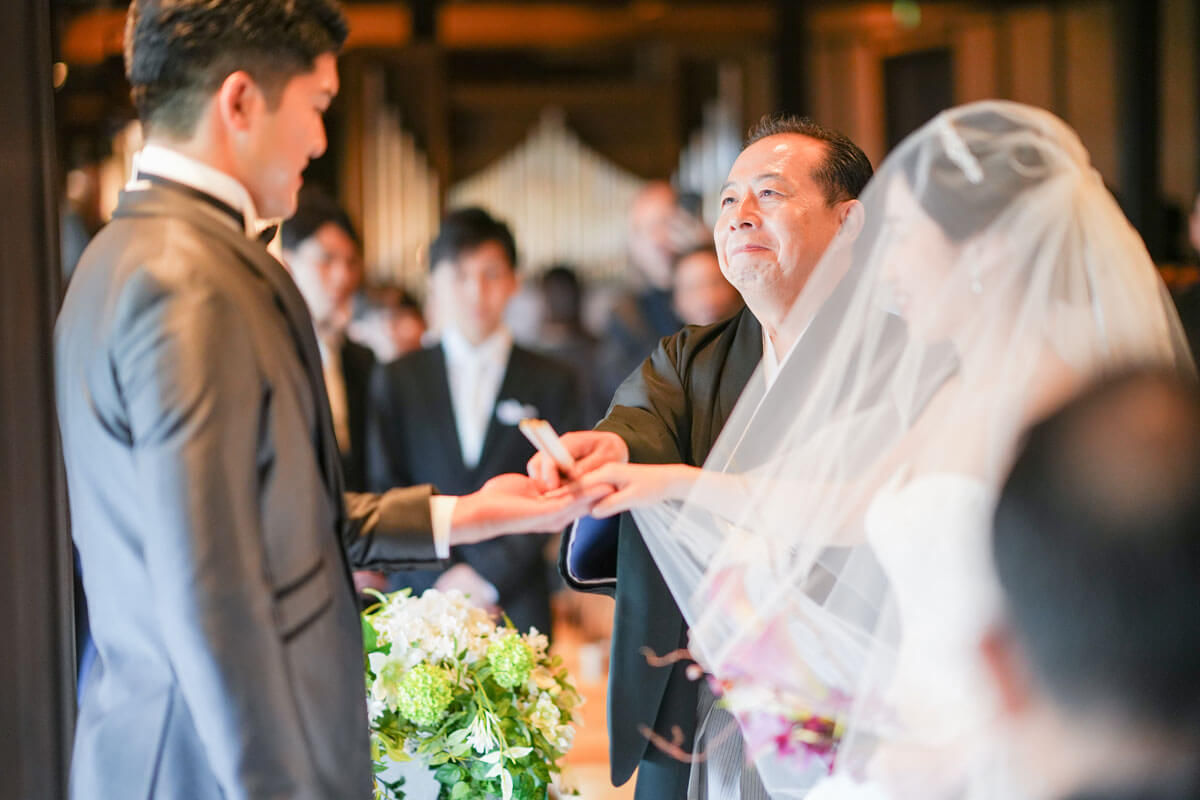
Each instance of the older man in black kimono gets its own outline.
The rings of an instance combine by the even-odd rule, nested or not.
[[[872,175],[869,160],[847,137],[803,119],[777,117],[764,120],[753,130],[720,195],[721,208],[714,234],[722,270],[746,301],[746,309],[730,319],[705,327],[689,327],[662,341],[654,354],[619,387],[608,414],[593,431],[563,436],[583,473],[611,461],[702,465],[760,361],[768,385],[803,333],[786,326],[788,314],[821,256],[837,232],[861,223],[861,209],[855,198]],[[766,797],[754,772],[722,768],[741,756],[740,743],[711,750],[689,793],[691,765],[651,743],[648,730],[691,751],[698,722],[709,713],[713,698],[685,676],[685,666],[652,667],[641,652],[647,647],[661,655],[687,645],[686,624],[631,517],[623,514],[615,535],[590,535],[577,529],[563,540],[560,567],[572,588],[615,595],[616,607],[609,695],[611,778],[621,786],[638,769],[637,800],[695,797]],[[530,462],[530,474],[552,487],[560,481],[552,464],[540,455]],[[734,786],[723,785],[721,772],[734,776]]]

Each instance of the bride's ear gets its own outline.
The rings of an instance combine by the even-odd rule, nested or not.
[[[839,211],[840,219],[840,225],[838,236],[852,242],[857,239],[863,228],[865,221],[865,212],[862,204],[857,198],[841,202]]]

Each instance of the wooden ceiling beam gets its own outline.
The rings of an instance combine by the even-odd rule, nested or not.
[[[618,8],[597,8],[564,2],[529,5],[520,3],[467,2],[444,6],[438,10],[437,43],[445,49],[558,49],[635,41],[650,38],[679,40],[684,42],[768,39],[773,35],[774,15],[770,5],[755,3],[716,3],[681,6],[645,1]],[[62,44],[63,57],[68,63],[79,65],[95,64],[122,52],[125,12],[119,8],[90,11],[72,19],[65,29]],[[346,49],[402,47],[412,43],[412,16],[407,6],[349,3],[344,6],[351,29]]]

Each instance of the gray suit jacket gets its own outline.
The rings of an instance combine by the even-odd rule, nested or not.
[[[184,191],[158,186],[123,195],[113,222],[97,236],[78,266],[56,327],[57,398],[73,525],[98,657],[83,692],[72,765],[72,796],[82,800],[324,798],[369,798],[371,785],[360,632],[347,563],[378,569],[435,563],[428,503],[430,487],[396,490],[385,495],[344,495],[315,336],[302,299],[282,266],[258,243],[246,239],[229,216]]]

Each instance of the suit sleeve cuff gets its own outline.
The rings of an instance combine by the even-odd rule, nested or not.
[[[453,514],[458,500],[458,496],[434,495],[430,497],[430,507],[433,539],[436,556],[439,560],[447,560],[450,556],[450,538]]]

